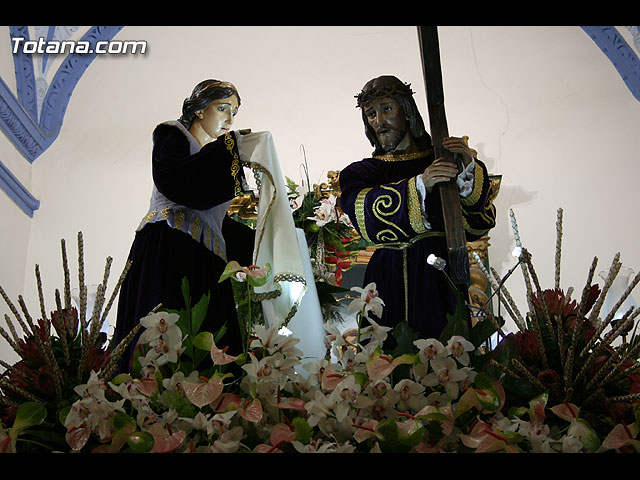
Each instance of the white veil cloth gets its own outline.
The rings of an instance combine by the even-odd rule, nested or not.
[[[251,168],[255,176],[259,193],[257,213],[256,238],[253,255],[253,263],[261,268],[269,262],[273,271],[266,285],[256,288],[255,292],[263,298],[262,303],[264,317],[268,327],[285,326],[291,331],[294,337],[300,339],[298,347],[303,353],[306,360],[316,360],[324,357],[325,353],[323,324],[321,311],[310,262],[307,243],[303,231],[295,228],[291,209],[273,138],[271,132],[253,132],[242,136],[238,143],[240,158],[244,166]]]

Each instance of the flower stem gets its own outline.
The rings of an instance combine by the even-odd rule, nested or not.
[[[248,312],[247,330],[246,337],[246,344],[245,353],[249,352],[250,343],[252,327],[252,314],[251,301],[252,303],[251,287],[248,281],[246,282],[247,288]]]
[[[365,307],[363,307],[363,309],[358,313],[356,318],[357,320],[357,332],[356,343],[355,348],[356,346],[356,352],[360,352],[361,350],[360,339],[362,323],[362,320],[365,314]]]

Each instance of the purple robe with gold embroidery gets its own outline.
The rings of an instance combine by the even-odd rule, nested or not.
[[[393,327],[405,319],[416,334],[423,338],[438,338],[447,322],[446,313],[454,314],[455,302],[451,287],[442,273],[426,263],[430,253],[448,260],[440,196],[437,189],[426,195],[423,206],[431,229],[424,226],[420,199],[416,186],[416,176],[421,175],[434,158],[432,152],[427,152],[423,157],[407,160],[387,161],[375,158],[368,158],[351,164],[340,172],[340,205],[362,237],[378,245],[365,272],[364,284],[375,282],[381,299],[385,302],[382,318],[378,319],[382,325]],[[475,240],[486,234],[495,224],[495,208],[488,199],[490,185],[486,167],[476,158],[473,190],[469,196],[461,199],[462,214],[468,240]]]

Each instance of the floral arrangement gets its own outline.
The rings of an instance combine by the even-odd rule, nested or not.
[[[525,250],[520,263],[528,290],[529,311],[523,318],[501,284],[501,299],[517,321],[519,333],[501,334],[504,320],[487,312],[486,319],[469,328],[467,306],[462,295],[458,295],[458,307],[440,338],[418,339],[402,324],[392,330],[373,321],[371,314],[379,315],[385,306],[374,285],[352,289],[357,296],[348,307],[358,320],[356,340],[347,341],[333,323],[325,323],[327,357],[312,361],[304,359],[296,338],[252,320],[253,311],[245,322],[248,334],[245,353],[232,357],[218,341],[220,332],[201,331],[198,311],[206,305],[206,298],[179,312],[153,311],[141,321],[140,369],[114,377],[109,365],[118,354],[111,346],[79,368],[63,362],[65,337],[47,330],[48,338],[27,328],[22,344],[6,332],[2,335],[17,345],[34,345],[50,354],[41,366],[28,364],[33,379],[33,369],[48,365],[69,383],[50,401],[35,394],[41,383],[18,383],[19,364],[8,366],[1,381],[3,412],[0,440],[1,451],[160,452],[417,452],[632,452],[640,450],[637,399],[638,343],[634,338],[615,347],[612,341],[634,321],[635,309],[612,327],[610,317],[598,318],[604,297],[619,265],[617,256],[604,287],[592,285],[593,264],[579,302],[559,288],[559,272],[554,290],[541,290],[529,253]],[[230,264],[220,281],[234,281],[250,295],[250,283],[269,277],[269,269]],[[389,334],[397,339],[398,349],[385,353],[382,345]],[[49,320],[77,318],[60,306]],[[497,333],[504,336],[495,349],[487,348],[487,340]],[[90,338],[91,329],[80,319],[79,338]],[[20,352],[36,350],[25,346]]]
[[[359,249],[363,249],[362,240],[355,230],[348,216],[339,209],[336,196],[332,193],[325,194],[317,188],[304,193],[299,185],[287,177],[288,193],[296,227],[303,229],[309,247],[310,257],[313,262],[314,274],[318,281],[324,282],[336,286],[342,286],[342,273],[351,267]]]
[[[340,323],[342,320],[335,294],[348,292],[342,286],[342,273],[353,267],[359,251],[365,249],[366,241],[362,239],[354,228],[348,216],[341,211],[335,193],[323,191],[319,186],[309,189],[299,185],[287,177],[288,194],[295,226],[303,230],[305,234],[323,318],[334,323]],[[305,185],[309,185],[308,174]]]
[[[640,383],[638,356],[640,341],[636,337],[613,344],[629,333],[640,310],[632,308],[618,320],[614,320],[614,315],[640,280],[640,275],[636,276],[608,314],[600,318],[601,310],[610,287],[622,265],[619,260],[620,254],[615,255],[603,287],[592,282],[598,258],[594,258],[579,300],[571,299],[573,289],[564,291],[559,287],[563,212],[559,208],[556,225],[557,232],[555,288],[543,290],[531,260],[531,254],[524,248],[520,258],[530,311],[524,319],[506,291],[506,306],[520,330],[504,338],[493,352],[488,370],[501,381],[512,407],[535,396],[555,405],[573,420],[573,426],[589,439],[591,450],[595,451],[600,445],[600,439],[607,438],[613,427],[624,432],[626,450],[631,449],[632,431],[636,428],[638,411],[637,401],[640,397]],[[517,247],[522,249],[514,214],[510,212]],[[559,425],[550,422],[549,428],[561,429]],[[549,445],[540,445],[545,450]],[[610,441],[602,445],[612,445]]]
[[[59,290],[55,291],[55,310],[47,316],[39,268],[35,267],[41,318],[34,322],[22,297],[18,297],[20,312],[0,286],[0,292],[24,335],[23,339],[17,334],[18,330],[9,316],[5,316],[8,332],[0,326],[0,333],[21,359],[13,365],[0,361],[5,370],[0,377],[0,418],[3,425],[14,424],[9,434],[0,428],[0,451],[15,451],[18,434],[25,436],[24,430],[35,420],[45,427],[28,431],[27,451],[43,444],[49,449],[67,448],[64,438],[65,428],[59,421],[59,415],[69,409],[76,396],[75,390],[77,385],[87,381],[94,372],[100,372],[101,378],[108,378],[116,369],[118,357],[131,340],[127,339],[120,345],[110,348],[107,344],[107,336],[100,331],[130,265],[126,265],[108,301],[105,295],[112,262],[111,256],[107,258],[102,285],[98,285],[98,292],[93,311],[87,312],[87,287],[84,283],[83,238],[78,233],[80,313],[71,303],[71,293],[65,241],[61,240],[61,245],[65,285],[62,295]],[[141,326],[130,333],[129,338],[136,334]]]

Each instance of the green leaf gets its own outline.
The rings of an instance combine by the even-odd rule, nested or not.
[[[65,425],[65,422],[68,415],[71,409],[71,405],[67,405],[59,409],[58,414],[58,419],[62,425]]]
[[[137,431],[130,434],[127,438],[127,443],[132,450],[136,453],[147,453],[151,451],[154,445],[154,437],[150,433],[141,431]]]
[[[313,436],[313,429],[304,418],[300,417],[295,417],[292,421],[293,428],[296,433],[296,440],[305,445],[309,444]]]
[[[124,413],[119,411],[116,411],[113,422],[115,430],[121,430],[129,426],[133,426],[135,429],[136,423],[135,419]]]
[[[355,377],[355,382],[361,386],[361,388],[364,388],[368,380],[368,375],[364,372],[354,372],[350,374]]]
[[[299,186],[292,179],[287,176],[285,176],[285,182],[289,191],[288,193],[291,194],[297,191],[297,190]]]
[[[476,376],[474,382],[475,386],[474,391],[479,402],[483,409],[490,412],[497,412],[501,407],[501,398],[495,386],[494,381],[490,376],[483,372],[479,372]]]
[[[214,337],[214,341],[217,345],[222,338],[226,333],[227,329],[226,325],[226,321],[216,332]]]
[[[41,424],[45,419],[47,415],[47,410],[42,404],[34,402],[24,402],[19,406],[14,423],[11,429],[11,435],[13,436],[15,431],[16,438],[20,433],[28,428]]]
[[[198,349],[208,351],[210,351],[212,346],[214,343],[214,337],[212,333],[204,331],[206,332],[201,332],[196,335],[193,340],[193,346]]]
[[[382,438],[381,438],[379,443],[381,450],[385,453],[406,453],[410,450],[411,445],[401,441],[397,424],[394,419],[387,418],[378,423],[376,427],[376,432],[380,434]]]
[[[499,363],[508,367],[512,366],[512,358],[519,358],[518,347],[518,341],[515,334],[511,333],[501,340],[499,344],[490,352],[489,359],[492,359]],[[498,379],[505,374],[498,368],[488,364],[485,370],[497,379]]]
[[[219,279],[219,283],[220,283],[226,280],[238,271],[242,271],[241,265],[236,261],[232,259],[225,267]]]
[[[183,299],[184,299],[187,310],[191,309],[190,308],[190,305],[191,299],[189,283],[187,278],[186,276],[182,278],[181,289],[182,287]]]
[[[195,335],[199,332],[203,322],[205,320],[208,309],[210,298],[210,293],[208,293],[203,295],[196,305],[192,308],[191,315],[191,319],[192,325],[191,334]]]
[[[413,330],[408,325],[406,322],[401,322],[393,329],[392,334],[397,343],[395,350],[391,354],[392,357],[396,357],[406,353],[414,353],[418,351],[417,347],[412,343],[418,339],[418,338]]]
[[[47,410],[43,405],[35,402],[24,402],[19,407],[14,422],[10,431],[10,437],[13,451],[15,451],[16,442],[19,435],[26,430],[31,427],[39,425],[44,421],[47,415]]]
[[[478,322],[471,330],[469,341],[477,348],[486,342],[490,337],[496,333],[496,329],[492,322],[487,319]],[[501,328],[504,324],[504,319],[501,317],[495,317],[498,324]]]
[[[432,412],[425,415],[421,415],[420,418],[423,419],[432,420],[436,420],[442,422],[449,422],[450,420],[448,416],[444,414],[436,412]]]
[[[458,335],[468,339],[470,335],[469,328],[469,313],[465,303],[465,299],[460,291],[456,290],[454,293],[456,300],[456,309],[453,315],[447,314],[448,321],[439,339],[445,345],[451,337]]]
[[[578,417],[573,424],[569,427],[568,434],[580,439],[584,448],[588,451],[595,452],[600,448],[601,443],[597,434],[586,420]]]
[[[117,375],[110,381],[115,385],[117,385],[131,381],[133,378],[130,374],[124,373],[122,373]]]

